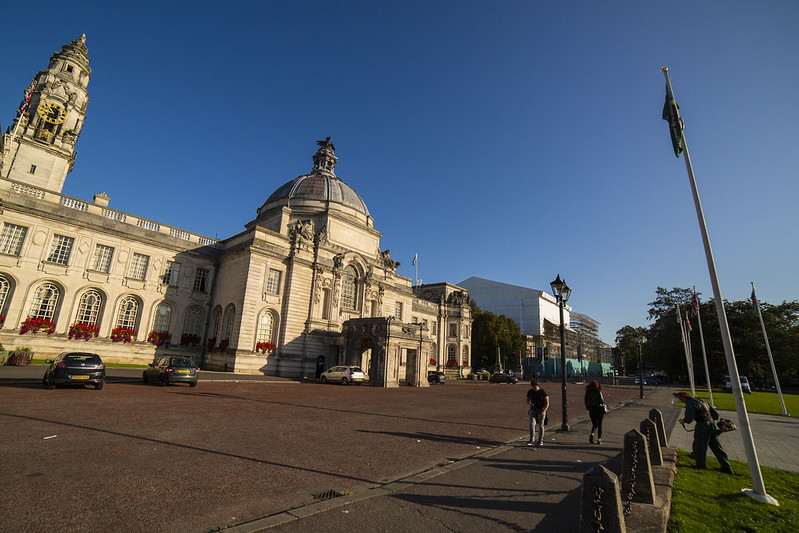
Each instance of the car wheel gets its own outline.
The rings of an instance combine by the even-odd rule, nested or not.
[[[145,384],[149,383],[148,377],[146,372],[143,372],[142,376],[142,380]]]
[[[348,381],[346,377],[345,377],[341,379],[341,384],[346,386],[347,384],[348,386]]]
[[[56,388],[56,386],[54,382],[53,383],[52,378],[50,378],[47,383],[47,388],[50,390],[52,390]]]
[[[326,376],[321,376],[320,381],[321,384],[325,384],[327,383],[327,379]]]
[[[42,384],[43,386],[47,386],[47,383],[48,385],[46,374],[42,379]]]
[[[197,381],[193,381],[195,382],[191,382],[190,385],[192,387],[196,387],[197,385]]]
[[[161,388],[162,387],[166,386],[166,380],[160,377],[159,376],[158,384]]]
[[[104,383],[102,382],[95,384],[94,388],[96,389],[94,390],[101,390],[103,387]]]

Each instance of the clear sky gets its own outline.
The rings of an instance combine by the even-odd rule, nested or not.
[[[712,291],[684,161],[674,156],[662,110],[665,92],[661,65],[669,66],[703,205],[725,300],[748,299],[754,281],[760,300],[775,304],[799,298],[798,214],[799,88],[799,4],[795,1],[550,2],[540,1],[219,1],[6,2],[0,23],[0,125],[10,126],[24,89],[54,51],[85,32],[92,70],[86,123],[77,145],[79,155],[63,193],[88,201],[99,191],[111,196],[110,207],[219,239],[237,234],[276,187],[310,170],[317,140],[331,135],[339,160],[336,173],[363,197],[401,275],[415,277],[411,259],[418,253],[421,280],[458,282],[473,276],[545,290],[559,273],[573,289],[570,306],[600,322],[600,337],[611,344],[622,325],[647,326],[646,313],[658,287],[696,287],[706,300]]]

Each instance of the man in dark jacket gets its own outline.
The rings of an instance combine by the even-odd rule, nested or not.
[[[529,434],[528,447],[533,445],[542,446],[545,431],[544,427],[549,406],[549,398],[546,392],[540,388],[536,380],[531,380],[531,387],[527,393],[527,398],[529,422]],[[537,441],[534,439],[535,435],[536,425],[539,428]]]
[[[692,397],[687,392],[681,392],[673,395],[679,400],[685,403],[685,416],[681,422],[687,423],[696,422],[692,449],[697,468],[706,469],[706,454],[709,447],[720,463],[720,472],[733,474],[728,457],[718,438],[720,432],[716,423],[720,417],[718,412],[701,399]]]

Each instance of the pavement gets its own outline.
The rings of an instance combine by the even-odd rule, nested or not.
[[[485,449],[468,458],[370,489],[289,510],[229,528],[231,532],[241,533],[268,530],[272,532],[313,531],[343,532],[368,530],[386,532],[415,530],[438,531],[525,531],[572,532],[578,529],[583,474],[600,463],[618,475],[621,469],[624,433],[637,428],[653,407],[662,411],[668,429],[675,425],[681,410],[671,403],[672,388],[647,389],[645,398],[629,400],[613,409],[605,418],[602,445],[592,445],[587,441],[591,423],[584,417],[570,420],[570,431],[547,430],[544,447],[528,447],[526,434],[504,445]],[[627,531],[665,531],[670,507],[675,455],[672,449],[663,466],[653,467],[656,472],[657,501],[655,505],[634,504],[632,513],[627,522]],[[551,427],[561,427],[554,420]]]
[[[109,369],[108,382],[118,385],[104,389],[101,395],[71,389],[48,395],[40,390],[42,368],[2,367],[0,385],[4,385],[6,438],[0,437],[0,446],[15,492],[3,491],[0,501],[9,506],[17,499],[28,502],[58,480],[48,477],[45,449],[61,442],[64,454],[81,441],[109,440],[104,449],[115,451],[113,470],[129,473],[142,464],[140,457],[149,453],[170,454],[169,461],[187,460],[213,479],[176,479],[149,475],[144,489],[129,492],[130,510],[117,505],[116,512],[132,526],[154,496],[192,489],[208,493],[194,503],[209,508],[202,521],[170,523],[163,531],[208,531],[208,521],[233,532],[350,531],[522,531],[573,532],[578,528],[583,474],[599,463],[619,475],[622,462],[623,435],[639,425],[653,407],[663,412],[670,447],[664,454],[664,466],[653,468],[657,492],[656,505],[634,504],[625,526],[632,532],[665,531],[669,513],[676,447],[690,451],[692,435],[677,423],[683,408],[672,403],[673,388],[646,388],[643,400],[625,387],[608,387],[606,396],[620,398],[605,418],[602,446],[587,443],[590,424],[583,410],[570,407],[570,431],[560,431],[559,398],[554,398],[544,447],[526,447],[527,433],[517,432],[518,414],[507,414],[507,398],[517,398],[524,390],[501,385],[458,383],[417,391],[306,385],[263,388],[252,381],[276,381],[271,378],[205,372],[203,389],[141,387],[139,369]],[[748,414],[761,465],[799,472],[799,421],[790,417]],[[328,433],[328,440],[369,457],[335,455],[341,473],[335,479],[349,480],[353,492],[328,490],[313,503],[297,504],[297,494],[314,487],[331,488],[331,466],[320,466],[330,452],[297,439],[301,434],[313,438],[326,412],[341,410],[317,407],[346,405],[352,423],[363,419],[363,429]],[[148,407],[168,397],[171,409],[205,413],[205,426],[221,428],[235,439],[196,427],[185,436]],[[732,459],[746,462],[740,430],[723,435],[721,441]],[[98,419],[72,421],[69,409],[52,412],[52,401],[82,404]],[[125,474],[118,483],[103,484],[94,497],[123,494]],[[419,402],[408,406],[417,416],[396,416],[390,401]],[[272,427],[263,408],[274,410],[280,433],[264,435],[254,430]],[[431,400],[452,420],[428,428],[428,421],[442,419],[428,410]],[[494,415],[476,412],[473,406],[494,403],[499,410]],[[422,467],[428,456],[454,457],[435,466]],[[284,494],[274,487],[291,482],[301,488]],[[408,456],[408,441],[423,451]],[[217,381],[241,381],[234,390]],[[356,411],[353,401],[365,402],[369,409]],[[102,479],[113,479],[113,472],[103,470]],[[216,406],[228,407],[215,419]],[[722,415],[738,422],[734,411]],[[260,442],[270,442],[270,449],[261,450]],[[473,452],[453,453],[470,445]],[[130,530],[147,530],[141,522]],[[230,522],[233,515],[249,518]],[[554,383],[548,392],[558,394]],[[24,445],[25,454],[14,452]]]

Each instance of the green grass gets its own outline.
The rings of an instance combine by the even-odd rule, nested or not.
[[[754,532],[767,532],[771,533],[799,531],[799,503],[795,497],[799,492],[799,474],[765,467],[761,467],[767,493],[779,502],[779,506],[765,504],[741,494],[741,489],[753,487],[747,463],[731,461],[734,475],[723,474],[718,471],[718,463],[711,453],[707,460],[708,470],[696,470],[694,461],[686,451],[678,450],[678,466],[673,485],[671,516],[666,529],[671,533],[693,533],[699,531],[703,533]]]
[[[752,412],[777,415],[782,414],[782,409],[778,394],[775,392],[756,392],[749,394],[744,394],[744,401],[748,412]],[[724,392],[713,390],[713,395],[714,405],[717,409],[728,410],[736,410],[733,394]],[[785,402],[787,412],[793,417],[799,416],[799,394],[783,394],[783,398]],[[705,399],[709,398],[706,388],[695,388],[698,397]],[[684,390],[690,394],[689,388]]]

